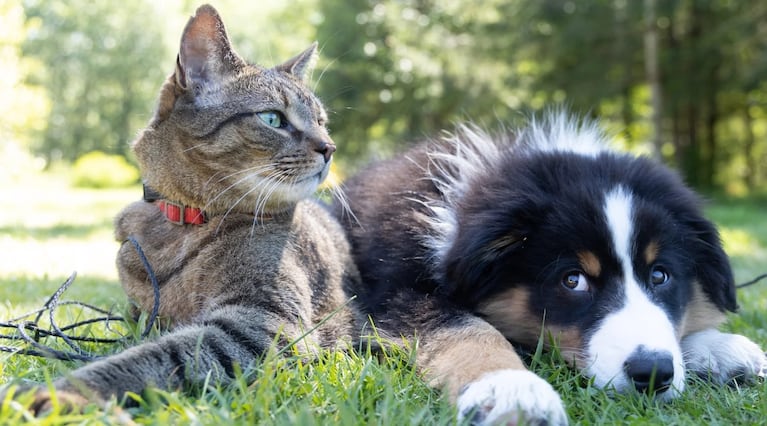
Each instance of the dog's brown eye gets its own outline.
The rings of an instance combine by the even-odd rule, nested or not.
[[[661,285],[666,283],[669,281],[670,277],[667,271],[663,267],[655,266],[651,271],[650,276],[650,280],[653,285]]]
[[[576,291],[588,291],[590,286],[586,277],[582,272],[578,271],[571,271],[564,275],[562,279],[562,285],[571,290]]]

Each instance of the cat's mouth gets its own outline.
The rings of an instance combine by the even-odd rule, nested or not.
[[[326,178],[329,171],[329,167],[323,167],[320,171],[314,174],[305,177],[295,182],[295,184],[304,184],[309,183],[316,180],[316,184],[319,185]]]

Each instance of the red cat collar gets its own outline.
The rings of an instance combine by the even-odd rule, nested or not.
[[[152,203],[156,202],[159,209],[170,222],[180,225],[189,224],[200,225],[208,221],[205,213],[202,209],[186,206],[182,204],[169,201],[164,199],[160,193],[144,183],[143,186],[143,197],[144,201]]]
[[[157,204],[159,208],[170,222],[180,225],[189,224],[201,225],[207,221],[205,213],[201,209],[182,205],[180,204],[165,200],[158,200]]]

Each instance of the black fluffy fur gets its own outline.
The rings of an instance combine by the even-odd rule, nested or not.
[[[676,173],[650,160],[606,151],[590,156],[564,151],[537,150],[534,145],[515,150],[515,134],[498,136],[501,154],[497,160],[483,165],[482,171],[471,176],[469,189],[446,206],[454,211],[457,227],[447,250],[438,255],[423,242],[426,236],[434,232],[423,217],[432,215],[427,205],[446,201],[434,179],[445,179],[440,173],[462,173],[453,169],[434,167],[434,153],[450,153],[457,145],[441,141],[425,142],[387,161],[375,163],[348,181],[345,186],[351,208],[358,221],[350,220],[338,205],[335,210],[348,232],[362,277],[362,287],[356,290],[360,302],[375,321],[391,325],[390,333],[409,336],[419,325],[402,317],[427,316],[423,310],[438,309],[472,314],[482,302],[516,286],[526,286],[530,292],[530,308],[551,324],[577,324],[584,333],[621,302],[622,289],[614,283],[623,272],[612,248],[603,209],[605,193],[621,186],[632,195],[636,246],[643,247],[651,238],[660,244],[664,266],[672,271],[673,285],[655,289],[648,285],[652,299],[679,322],[696,281],[709,299],[720,311],[736,310],[735,291],[731,269],[714,226],[702,216],[700,198],[686,187]],[[576,252],[584,250],[595,253],[602,261],[603,271],[592,292],[575,294],[561,285],[562,275],[579,267]],[[638,282],[647,284],[649,273],[647,265],[634,264]]]

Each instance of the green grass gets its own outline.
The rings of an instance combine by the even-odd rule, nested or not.
[[[134,397],[138,406],[126,410],[139,424],[295,424],[386,425],[455,424],[455,411],[442,395],[426,386],[411,366],[412,351],[397,351],[379,356],[361,352],[323,352],[319,359],[308,361],[300,355],[264,362],[228,386],[202,386],[177,392],[152,392]],[[73,189],[49,177],[0,189],[3,200],[0,226],[0,321],[41,306],[75,268],[80,275],[64,298],[84,301],[118,311],[127,306],[116,276],[113,258],[118,247],[112,236],[111,218],[126,204],[140,197],[140,188],[104,191]],[[636,424],[706,425],[761,424],[767,419],[767,384],[763,381],[748,387],[714,387],[692,378],[685,394],[671,403],[659,404],[637,395],[609,396],[571,369],[565,367],[556,353],[533,356],[531,366],[562,394],[572,423],[589,425]],[[755,200],[718,200],[709,209],[710,215],[721,227],[727,251],[731,254],[738,283],[767,271],[767,202]],[[767,282],[739,290],[741,313],[730,316],[725,328],[748,336],[767,348]],[[80,364],[13,355],[0,354],[0,383],[45,382],[75,368]],[[35,419],[23,408],[27,401],[23,398],[0,401],[0,424],[18,424],[21,420],[45,425],[66,424],[110,424],[118,421],[116,409],[98,410],[94,408],[82,414],[63,414],[55,410],[47,418]],[[63,324],[82,318],[79,310],[61,309],[56,320]],[[90,350],[100,353],[120,350],[120,345],[89,345]],[[140,326],[133,324],[121,331],[135,334]],[[104,335],[106,331],[96,327],[83,332]],[[62,343],[45,342],[65,350]]]

